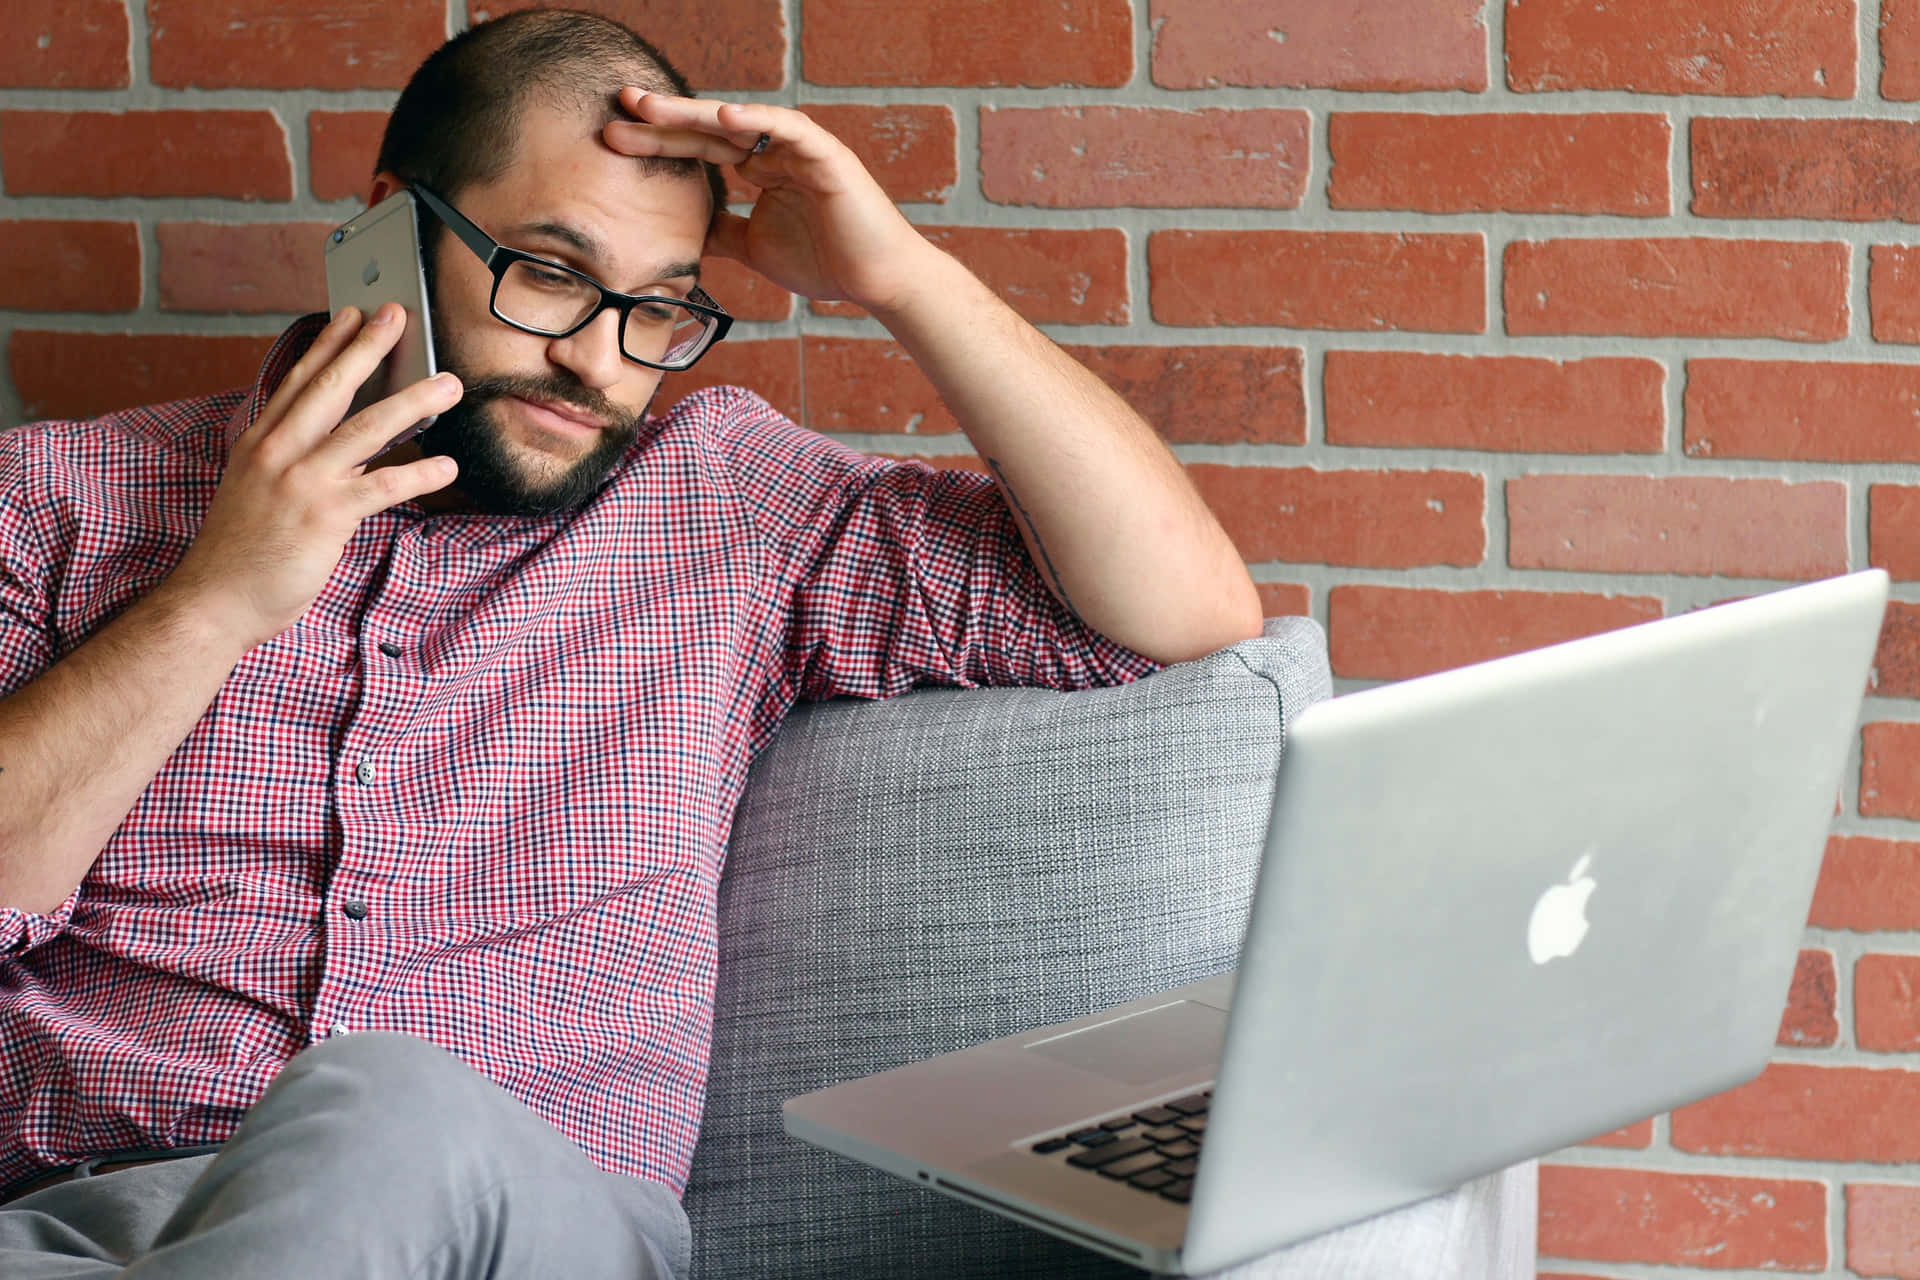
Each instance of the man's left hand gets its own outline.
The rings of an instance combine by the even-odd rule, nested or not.
[[[814,300],[849,299],[880,317],[905,305],[916,283],[924,279],[927,256],[939,252],[912,227],[849,148],[805,114],[787,107],[675,97],[629,87],[622,90],[618,101],[634,119],[608,123],[602,138],[615,151],[629,156],[687,157],[736,167],[744,180],[762,189],[748,217],[719,210],[707,238],[706,252],[738,260],[784,288]]]

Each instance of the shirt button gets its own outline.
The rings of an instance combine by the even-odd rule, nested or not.
[[[339,1037],[347,1035],[350,1029],[345,1023],[334,1023],[328,1029],[328,1033],[329,1037]]]
[[[364,901],[356,899],[348,899],[342,905],[341,909],[344,915],[353,920],[357,921],[365,919],[369,913],[368,907]]]
[[[356,778],[362,785],[369,785],[373,783],[376,773],[373,763],[369,760],[363,760],[357,765],[355,773]]]
[[[383,641],[378,644],[380,652],[389,657],[397,657],[402,653],[402,649],[399,645],[389,641]]]

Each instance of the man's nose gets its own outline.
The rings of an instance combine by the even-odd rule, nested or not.
[[[605,309],[593,318],[586,326],[567,337],[553,340],[549,349],[551,358],[571,371],[586,385],[596,390],[606,390],[624,374],[624,361],[619,348],[619,315],[613,309]]]

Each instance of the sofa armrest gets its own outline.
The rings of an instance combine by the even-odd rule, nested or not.
[[[784,1098],[1000,1035],[1065,1019],[1235,966],[1288,714],[1330,692],[1323,634],[1308,618],[1270,619],[1262,636],[1125,686],[1068,693],[1034,689],[923,690],[882,702],[835,702],[799,707],[754,767],[736,819],[719,900],[721,954],[706,1122],[686,1197],[700,1277],[1117,1275],[1137,1272],[793,1141],[780,1130]]]

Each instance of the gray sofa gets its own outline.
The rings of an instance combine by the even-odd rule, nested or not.
[[[737,817],[720,894],[721,954],[712,1070],[703,1131],[686,1195],[699,1280],[801,1277],[1123,1277],[1142,1272],[786,1138],[779,1117],[784,1098],[996,1036],[1075,1016],[1233,967],[1262,841],[1266,807],[1289,713],[1331,692],[1323,635],[1310,619],[1269,619],[1263,636],[1124,687],[1066,694],[1034,689],[924,690],[884,702],[838,702],[801,706],[755,765]],[[1431,1275],[1427,1257],[1464,1275],[1532,1274],[1532,1170],[1528,1166],[1409,1211],[1341,1232],[1385,1260],[1383,1275]],[[1270,1266],[1258,1275],[1308,1274]]]

